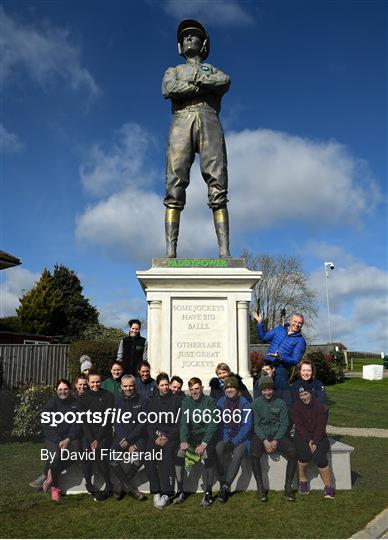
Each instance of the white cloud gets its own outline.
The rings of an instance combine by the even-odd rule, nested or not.
[[[19,139],[19,137],[14,133],[7,131],[4,125],[0,123],[0,149],[1,153],[15,153],[21,150],[23,146]]]
[[[0,316],[2,317],[16,315],[16,309],[19,305],[19,298],[24,295],[27,291],[33,287],[35,283],[40,277],[40,273],[34,273],[20,267],[3,270],[0,275],[2,284],[1,283],[0,304]]]
[[[133,123],[126,123],[114,135],[112,144],[106,148],[95,144],[91,149],[87,158],[87,162],[80,166],[80,174],[84,188],[90,194],[97,196],[106,196],[128,186],[143,185],[148,186],[153,175],[152,171],[147,174],[143,169],[147,161],[149,151],[155,144],[153,138],[140,125]]]
[[[244,26],[254,24],[254,18],[245,10],[241,4],[233,0],[167,0],[164,4],[164,8],[167,14],[174,16],[178,19],[193,18],[197,17],[201,20],[225,26]]]
[[[362,222],[362,217],[380,200],[377,187],[365,163],[352,157],[343,146],[335,142],[316,142],[282,133],[260,129],[230,134],[227,139],[229,169],[231,230],[232,245],[236,246],[247,233],[267,229],[292,220],[316,230],[348,225],[354,226]],[[148,169],[148,153],[152,139],[139,125],[125,124],[114,136],[114,141],[105,151],[96,146],[91,150],[87,164],[80,167],[82,180],[87,191],[101,199],[89,206],[77,221],[77,237],[80,241],[101,246],[112,256],[145,261],[163,255],[164,244],[162,195],[151,190],[157,175]],[[181,256],[197,256],[216,255],[216,242],[211,212],[207,207],[207,188],[200,174],[199,167],[195,164],[191,172],[191,181],[187,195],[187,207],[182,215],[178,251]],[[139,142],[131,144],[137,137]]]
[[[308,223],[312,228],[335,227],[340,223],[350,225],[360,224],[362,214],[371,209],[379,199],[378,188],[368,170],[366,163],[351,156],[342,145],[334,141],[318,142],[269,130],[259,129],[254,131],[246,131],[230,134],[227,138],[230,186],[231,211],[234,223],[242,229],[270,227],[289,220]]]
[[[128,321],[132,318],[139,318],[145,320],[147,315],[147,304],[144,297],[143,299],[137,298],[133,298],[128,301],[124,300],[120,300],[107,304],[98,307],[100,314],[100,322],[106,326],[128,330]],[[142,332],[143,336],[144,332]]]
[[[92,96],[100,95],[100,89],[87,69],[81,65],[80,50],[69,42],[69,31],[54,27],[47,24],[41,28],[35,27],[31,24],[24,24],[7,14],[4,9],[0,6],[0,16],[2,20],[2,28],[1,47],[3,56],[2,61],[2,77],[6,82],[11,80],[15,75],[17,68],[22,68],[30,77],[34,81],[45,88],[58,78],[67,81],[74,90],[84,89]]]
[[[388,272],[355,259],[348,254],[343,253],[341,262],[329,275],[328,287],[329,291],[330,318],[332,341],[341,341],[351,350],[367,351],[373,352],[388,351]],[[314,331],[318,334],[318,342],[328,342],[328,327],[325,278],[323,265],[311,274],[311,284],[317,291],[320,304],[320,316],[315,325]]]

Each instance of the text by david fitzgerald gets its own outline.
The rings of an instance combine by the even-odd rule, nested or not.
[[[40,454],[41,461],[48,461],[51,466],[56,459],[66,461],[100,461],[103,459],[107,459],[110,461],[121,461],[125,464],[142,461],[162,461],[162,450],[142,451],[129,452],[103,448],[95,450],[73,451],[63,448],[58,451],[49,451],[48,449],[42,448]]]

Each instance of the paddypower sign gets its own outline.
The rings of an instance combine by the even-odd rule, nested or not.
[[[167,265],[169,267],[228,267],[229,265],[227,259],[169,259]]]
[[[177,268],[238,268],[245,267],[245,259],[239,258],[230,258],[226,259],[214,258],[162,258],[158,259],[152,259],[152,267]]]

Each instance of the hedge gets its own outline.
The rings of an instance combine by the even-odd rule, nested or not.
[[[344,372],[345,362],[343,353],[334,351],[327,354],[320,351],[306,349],[307,351],[303,358],[311,360],[314,364],[316,369],[316,378],[322,381],[323,384],[328,385],[336,384],[345,380]],[[261,375],[261,368],[264,361],[264,354],[255,351],[250,354],[251,370],[250,369],[252,377],[256,380]],[[291,367],[289,370],[290,382],[295,381],[295,367]]]
[[[81,356],[85,354],[89,356],[95,367],[100,370],[104,378],[111,376],[110,371],[110,364],[117,356],[117,352],[119,343],[116,341],[88,341],[84,340],[71,343],[69,349],[69,373],[72,381],[80,372],[80,364],[79,360]]]
[[[14,413],[14,423],[12,433],[13,437],[24,439],[34,439],[41,436],[41,427],[40,423],[42,410],[44,405],[52,395],[56,394],[53,385],[33,384],[23,389],[17,395],[17,400]]]

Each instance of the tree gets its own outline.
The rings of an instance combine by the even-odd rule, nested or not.
[[[69,341],[73,341],[79,339],[84,330],[91,325],[98,324],[98,310],[90,304],[89,300],[84,297],[82,293],[83,289],[80,280],[75,272],[63,265],[55,265],[53,275],[54,286],[63,293],[63,307],[61,313],[60,326],[58,329],[57,334],[63,335]]]
[[[82,294],[83,289],[76,273],[63,265],[55,265],[53,274],[45,269],[36,285],[20,299],[20,306],[17,310],[18,317],[23,331],[53,335],[62,337],[63,341],[73,341],[79,339],[84,330],[91,325],[98,324],[98,311]]]
[[[121,329],[111,327],[107,327],[101,324],[95,324],[90,326],[85,329],[80,337],[81,340],[92,341],[98,341],[113,342],[118,343],[122,339],[128,335]]]
[[[36,285],[21,298],[19,307],[17,313],[21,328],[26,332],[51,335],[55,335],[60,321],[64,297],[63,292],[55,287],[53,277],[47,269],[44,269]]]
[[[300,312],[305,316],[307,326],[311,319],[317,316],[316,293],[310,286],[308,280],[308,275],[303,269],[300,259],[293,256],[273,256],[266,253],[255,255],[246,250],[241,254],[246,260],[247,267],[252,270],[262,271],[262,276],[253,291],[252,308],[262,315],[267,328],[272,328],[282,322],[281,310],[285,310],[287,317],[296,312]],[[258,342],[254,323],[251,323],[251,343]]]

